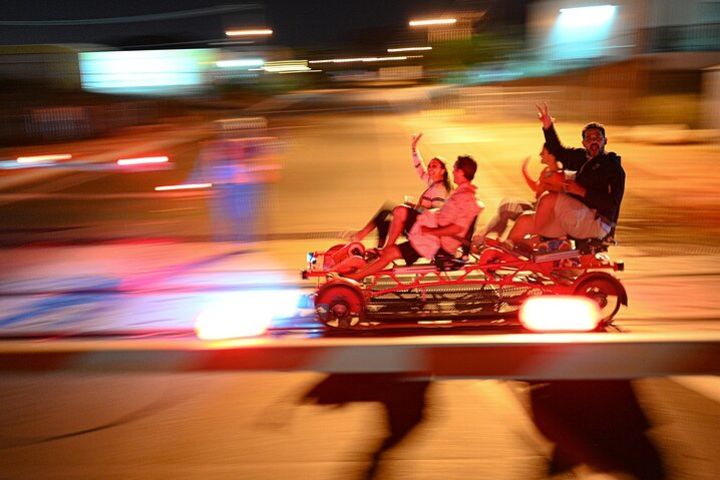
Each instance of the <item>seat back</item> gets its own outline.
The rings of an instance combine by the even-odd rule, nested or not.
[[[463,257],[469,255],[471,248],[472,244],[472,240],[475,230],[476,224],[479,214],[472,219],[472,221],[470,226],[464,238],[463,239],[461,249]]]
[[[467,263],[472,244],[472,238],[474,234],[476,224],[479,214],[474,217],[465,236],[461,238],[457,237],[462,242],[460,247],[462,255],[460,258],[446,254],[442,249],[438,252],[433,260],[433,262],[440,271],[450,271],[457,270]]]

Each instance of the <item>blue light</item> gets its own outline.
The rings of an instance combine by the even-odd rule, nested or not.
[[[128,93],[170,95],[196,92],[204,84],[207,71],[215,64],[216,51],[211,49],[180,49],[170,50],[81,52],[79,56],[82,87],[86,90],[105,93]]]
[[[554,61],[563,60],[589,59],[604,56],[608,51],[610,35],[614,25],[617,11],[617,7],[613,5],[594,6],[562,9],[551,32],[548,46],[550,59]]]
[[[595,6],[571,8],[566,8],[560,9],[560,15],[557,23],[564,27],[577,27],[600,26],[609,22],[613,19],[617,7],[613,5]]]

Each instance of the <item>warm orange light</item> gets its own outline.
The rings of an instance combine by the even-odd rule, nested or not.
[[[156,164],[159,163],[165,163],[169,161],[169,158],[166,156],[154,156],[152,157],[142,157],[121,159],[117,160],[117,164],[122,166],[131,165]]]
[[[227,36],[231,37],[240,36],[267,36],[273,34],[273,30],[269,29],[246,29],[242,30],[229,30],[225,32]]]
[[[393,48],[389,48],[388,47],[387,52],[392,53],[400,52],[415,51],[427,51],[432,50],[432,46],[426,46],[424,47],[411,47]]]
[[[389,56],[385,57],[364,57],[342,58],[331,59],[313,60],[308,62],[312,64],[327,63],[346,63],[361,62],[366,63],[373,62],[396,61],[401,61],[406,60],[411,57],[405,56]]]
[[[519,314],[520,323],[529,330],[539,332],[564,332],[591,331],[598,327],[600,319],[600,312],[597,303],[586,297],[574,296],[548,296],[529,297],[521,307]]]
[[[458,20],[454,18],[437,18],[439,19],[434,19],[418,20],[410,21],[409,24],[411,27],[420,26],[446,25],[455,24]]]
[[[199,189],[210,188],[214,185],[211,183],[199,183],[195,184],[184,184],[161,186],[156,186],[154,190],[157,191],[167,191],[180,190]]]
[[[72,154],[46,154],[48,155],[24,156],[19,157],[15,160],[19,163],[44,163],[57,161],[64,160],[68,160],[72,158]]]

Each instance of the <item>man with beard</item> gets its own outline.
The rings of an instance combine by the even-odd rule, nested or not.
[[[582,131],[582,143],[584,148],[568,148],[561,144],[553,124],[554,119],[549,115],[547,105],[538,106],[538,117],[542,124],[548,150],[562,163],[565,170],[577,172],[573,175],[567,176],[561,184],[540,198],[535,212],[525,214],[519,218],[508,236],[513,243],[531,247],[536,246],[541,237],[557,239],[569,236],[578,239],[604,238],[613,231],[619,215],[620,205],[624,194],[625,176],[620,157],[616,153],[604,151],[607,141],[604,126],[598,123],[588,123]],[[526,234],[533,234],[528,240]]]

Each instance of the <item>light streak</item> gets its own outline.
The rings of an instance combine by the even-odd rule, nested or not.
[[[273,30],[269,29],[248,29],[244,30],[229,30],[225,32],[227,36],[231,37],[240,36],[268,36],[273,34]]]
[[[143,157],[133,158],[119,159],[116,163],[121,166],[150,164],[167,163],[170,159],[166,156],[156,156],[152,157]]]
[[[418,26],[446,25],[455,24],[458,20],[454,18],[446,18],[444,19],[434,19],[418,20],[414,20],[409,22],[409,26],[413,27]]]
[[[235,59],[233,60],[224,60],[216,62],[216,66],[221,68],[244,67],[260,67],[265,64],[263,59]]]
[[[23,163],[27,164],[32,163],[44,163],[57,161],[62,160],[68,160],[72,158],[72,154],[45,154],[47,155],[24,156],[19,157],[16,159],[17,163]]]
[[[410,57],[406,56],[392,56],[388,57],[365,57],[343,58],[332,59],[316,60],[308,61],[312,64],[325,63],[334,63],[369,62],[396,61],[401,61],[406,60]]]
[[[184,190],[199,189],[212,188],[214,184],[210,183],[199,183],[195,184],[180,184],[176,185],[156,186],[154,190],[157,191],[169,191]]]
[[[392,48],[388,48],[387,51],[389,53],[393,53],[411,51],[427,51],[432,50],[432,46],[427,46],[425,47],[414,47]]]

